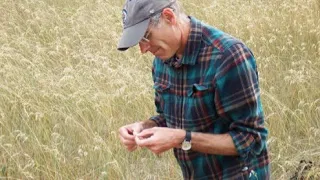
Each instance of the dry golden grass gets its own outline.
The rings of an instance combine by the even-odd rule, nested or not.
[[[170,151],[158,157],[143,148],[129,154],[119,142],[117,130],[122,125],[147,118],[154,114],[151,69],[152,56],[141,56],[136,47],[123,54],[115,50],[122,29],[121,18],[122,1],[114,0],[14,0],[2,0],[0,4],[0,161],[0,179],[182,179],[181,173]],[[259,67],[262,96],[267,126],[270,132],[268,143],[270,149],[273,179],[289,179],[295,172],[300,160],[312,160],[316,164],[307,172],[306,177],[320,179],[320,4],[320,0],[273,0],[269,1],[211,0],[199,0],[189,1],[183,0],[183,4],[186,12],[235,36],[242,40],[253,50]]]

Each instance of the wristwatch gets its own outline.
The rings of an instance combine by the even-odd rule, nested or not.
[[[186,135],[184,140],[182,144],[182,149],[186,151],[191,149],[191,132],[190,131],[186,131]]]

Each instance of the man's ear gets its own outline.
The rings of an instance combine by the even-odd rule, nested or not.
[[[164,10],[163,8],[162,15],[162,19],[166,22],[170,24],[175,25],[177,23],[177,19],[175,18],[177,18],[175,14],[171,8],[165,8]]]

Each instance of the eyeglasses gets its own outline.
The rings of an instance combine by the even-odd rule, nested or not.
[[[140,41],[140,42],[144,44],[148,44],[150,41],[148,38],[151,32],[150,30],[147,30],[145,34]]]

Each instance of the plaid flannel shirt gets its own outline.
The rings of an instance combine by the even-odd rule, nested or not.
[[[195,132],[218,134],[230,133],[239,156],[226,156],[200,153],[192,150],[186,151],[175,148],[174,153],[183,173],[184,179],[270,179],[269,160],[266,143],[268,131],[264,126],[264,117],[260,97],[257,68],[253,54],[242,42],[223,32],[200,21],[191,16],[191,29],[182,60],[172,58],[164,62],[159,58],[154,59],[152,72],[155,92],[155,103],[158,114],[150,119],[156,122],[159,127],[179,128]]]

